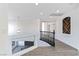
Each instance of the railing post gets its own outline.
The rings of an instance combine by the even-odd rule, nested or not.
[[[53,45],[55,48],[55,30],[53,30]]]

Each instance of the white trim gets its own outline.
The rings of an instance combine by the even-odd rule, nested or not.
[[[78,51],[79,53],[79,48]]]
[[[20,56],[24,54],[33,50],[37,48],[37,46],[32,46],[32,47],[25,49],[21,51],[14,54],[12,55],[15,56]]]

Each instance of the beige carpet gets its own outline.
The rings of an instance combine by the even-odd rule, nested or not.
[[[69,46],[57,40],[56,41],[56,46],[54,47],[50,46],[44,47],[39,47],[35,49],[34,50],[27,53],[22,56],[78,56],[79,55],[77,50],[76,49]]]

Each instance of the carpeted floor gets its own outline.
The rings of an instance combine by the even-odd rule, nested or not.
[[[35,49],[34,50],[27,53],[22,56],[78,56],[79,55],[77,50],[76,49],[69,46],[57,40],[56,41],[56,46],[54,47],[50,46],[44,47],[39,47]]]

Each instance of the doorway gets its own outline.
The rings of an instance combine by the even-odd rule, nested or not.
[[[55,23],[50,21],[42,21],[40,27],[41,28],[40,31],[46,31],[53,32],[54,29],[55,31]]]
[[[49,21],[42,21],[41,24],[40,29],[41,27],[40,32],[40,40],[44,41],[45,42],[46,42],[52,46],[55,46],[55,24],[53,22]]]

